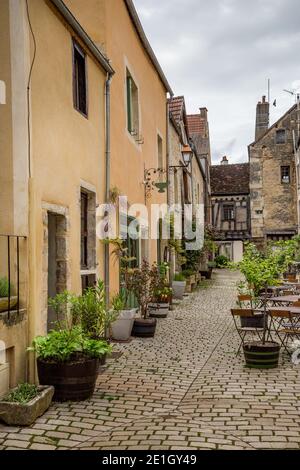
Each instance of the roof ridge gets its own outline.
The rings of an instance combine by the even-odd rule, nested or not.
[[[256,144],[257,143],[264,137],[268,134],[269,130],[270,131],[283,119],[291,112],[295,109],[297,109],[297,104],[295,104],[290,108],[275,122],[257,139],[255,140],[250,144],[249,143],[249,147]]]

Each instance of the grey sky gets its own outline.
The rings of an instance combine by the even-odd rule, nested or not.
[[[231,162],[246,161],[247,157],[247,145],[254,140],[255,110],[257,102],[263,94],[267,94],[267,79],[271,78],[271,103],[277,98],[277,108],[271,107],[271,122],[275,121],[294,104],[293,98],[281,90],[285,89],[300,88],[300,0],[134,0],[146,33],[176,95],[185,95],[188,113],[197,112],[200,106],[206,106],[209,111],[212,150],[214,162],[218,163],[222,155],[228,155]]]

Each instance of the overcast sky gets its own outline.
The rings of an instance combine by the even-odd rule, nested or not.
[[[134,0],[146,33],[169,81],[175,94],[185,96],[188,113],[198,112],[199,107],[206,106],[209,112],[212,151],[214,163],[218,163],[223,155],[229,155],[231,163],[247,161],[247,145],[254,140],[255,118],[256,104],[263,94],[267,94],[267,79],[271,78],[271,103],[277,98],[277,107],[271,107],[271,123],[275,122],[282,114],[294,104],[293,97],[282,91],[285,89],[300,88],[300,0]]]

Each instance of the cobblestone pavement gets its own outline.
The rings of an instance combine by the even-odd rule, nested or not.
[[[121,354],[119,358],[111,359],[99,377],[95,394],[91,400],[80,403],[54,404],[47,413],[29,428],[14,428],[0,425],[0,449],[49,449],[138,450],[230,449],[241,450],[270,449],[300,449],[300,366],[293,366],[288,359],[283,357],[279,368],[271,371],[257,371],[244,368],[243,356],[235,357],[238,341],[229,310],[235,305],[237,274],[226,271],[217,271],[212,282],[188,297],[164,320],[159,320],[156,338],[144,340],[135,339],[127,345],[116,345],[115,350]]]

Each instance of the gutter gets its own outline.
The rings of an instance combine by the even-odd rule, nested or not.
[[[161,67],[151,46],[147,38],[140,20],[132,0],[124,0],[126,6],[128,11],[137,33],[146,52],[147,52],[148,56],[156,70],[159,76],[167,91],[168,91],[172,97],[174,94],[170,85]]]
[[[105,134],[106,132],[105,141],[105,186],[105,201],[107,205],[109,203],[110,191],[110,175],[111,153],[111,88],[112,74],[108,73],[105,85]],[[105,295],[106,293],[106,305],[108,306],[109,302],[110,286],[110,252],[109,245],[105,244],[104,263]]]
[[[71,26],[74,31],[84,44],[92,55],[101,66],[106,72],[112,75],[115,73],[109,62],[109,61],[99,49],[86,32],[62,0],[49,0],[52,5],[56,8],[67,23]]]

